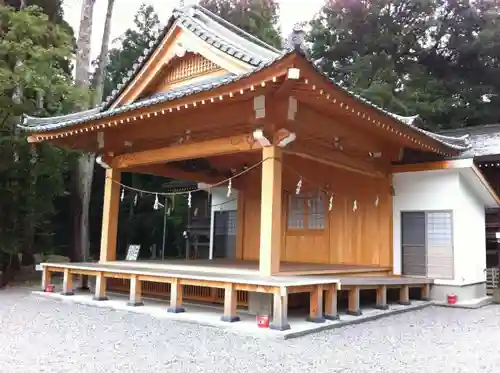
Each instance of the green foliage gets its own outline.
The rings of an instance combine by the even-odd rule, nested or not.
[[[311,38],[313,59],[337,82],[361,94],[390,110],[403,115],[419,113],[430,128],[451,127],[489,123],[500,120],[499,100],[496,94],[500,87],[499,42],[499,15],[497,2],[488,1],[400,0],[389,2],[382,0],[366,0],[353,2],[349,0],[329,0],[311,23]]]
[[[87,95],[75,89],[70,75],[67,71],[73,50],[72,36],[61,27],[51,22],[41,8],[29,7],[21,11],[8,7],[1,7],[0,13],[0,110],[0,193],[0,269],[10,262],[10,256],[19,251],[29,256],[36,251],[47,251],[51,249],[53,234],[53,218],[56,213],[54,201],[65,193],[65,184],[64,175],[70,165],[71,158],[66,152],[46,144],[29,145],[24,134],[20,134],[16,127],[22,114],[55,115],[69,111],[78,100],[87,100]]]
[[[279,4],[277,0],[201,0],[199,4],[229,22],[270,45],[281,49],[282,41],[279,25]]]

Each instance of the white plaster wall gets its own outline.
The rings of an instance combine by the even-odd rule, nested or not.
[[[454,279],[462,284],[469,284],[486,281],[486,275],[485,271],[486,265],[486,247],[485,224],[485,208],[480,198],[469,184],[470,182],[460,175],[459,180],[460,203],[458,205],[459,209],[454,233],[455,233],[460,244],[460,250],[455,257],[458,274]]]
[[[456,227],[457,217],[456,208],[457,202],[460,198],[460,187],[459,176],[457,172],[446,170],[440,170],[436,171],[431,171],[398,173],[393,176],[393,185],[395,192],[393,199],[393,234],[394,238],[393,245],[394,274],[401,274],[402,267],[401,232],[401,211],[412,211],[447,210],[453,210],[453,226]],[[455,234],[453,242],[455,253],[460,245],[458,238]],[[454,271],[455,277],[459,267],[455,256]],[[454,284],[455,280],[444,280],[449,284]]]

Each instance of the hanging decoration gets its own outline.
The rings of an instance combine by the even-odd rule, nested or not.
[[[188,194],[188,208],[191,208],[192,206],[192,196],[190,191]]]
[[[379,198],[379,197],[377,194],[375,202],[375,206],[378,207],[379,205],[379,201],[380,203]]]
[[[123,202],[124,198],[124,190],[126,189],[122,188],[121,192],[120,201]]]
[[[332,193],[329,199],[329,211],[332,211],[333,207],[333,204],[334,196]]]
[[[357,201],[358,200],[354,200],[353,205],[353,212],[356,212],[358,208]]]
[[[168,207],[167,212],[167,216],[170,216],[171,214],[171,207]]]
[[[227,195],[228,199],[231,195],[232,191],[232,179],[229,179],[228,188]]]
[[[298,182],[296,188],[296,195],[299,195],[300,193],[300,192],[302,185],[302,177],[301,177]]]
[[[193,214],[193,215],[195,218],[198,214],[198,208],[195,208]]]
[[[137,206],[138,202],[138,195],[136,192],[134,199],[134,206]]]
[[[159,203],[158,194],[156,194],[156,195],[153,207],[154,210],[158,210],[159,208]]]

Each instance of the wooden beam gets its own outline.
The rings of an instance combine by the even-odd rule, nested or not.
[[[362,313],[360,307],[360,287],[358,286],[354,286],[348,290],[348,309],[347,314],[349,315],[356,316],[360,316]]]
[[[142,300],[142,281],[139,280],[137,275],[131,275],[130,280],[130,293],[129,300],[127,304],[127,305],[132,306],[140,306],[144,305],[144,304]]]
[[[291,329],[288,321],[288,296],[287,292],[281,293],[279,289],[278,289],[274,291],[273,300],[273,316],[272,321],[270,325],[270,329],[282,331]]]
[[[101,237],[100,262],[112,261],[116,260],[116,246],[117,240],[118,218],[120,198],[120,185],[119,185],[121,174],[120,170],[113,168],[106,170],[104,193],[103,216]]]
[[[252,134],[247,134],[200,142],[195,142],[182,145],[177,145],[146,151],[126,154],[118,156],[113,159],[113,167],[122,169],[137,166],[143,166],[158,163],[163,163],[182,160],[200,158],[241,152],[259,149],[260,145],[254,140]]]
[[[314,323],[321,323],[325,322],[323,315],[323,285],[316,285],[313,290],[310,294],[310,311],[307,320]]]
[[[328,320],[339,320],[337,301],[338,293],[337,284],[333,284],[326,286],[325,291],[326,289],[325,296],[325,307],[324,318]]]
[[[173,279],[175,280],[171,283],[170,302],[170,307],[168,308],[168,312],[173,313],[180,313],[185,312],[185,310],[183,306],[183,286],[179,279]]]
[[[122,172],[127,172],[145,174],[166,177],[174,179],[183,180],[189,180],[197,182],[203,182],[209,184],[214,184],[219,182],[225,178],[223,177],[218,177],[218,178],[201,173],[197,172],[187,172],[180,169],[172,165],[166,164],[156,164],[154,165],[142,166],[123,169],[122,168]]]
[[[221,318],[221,321],[228,322],[230,323],[240,321],[240,317],[236,315],[237,301],[237,296],[236,289],[233,283],[227,283],[224,287],[225,291],[224,298],[224,314]]]
[[[376,178],[386,178],[384,172],[378,169],[373,165],[367,162],[349,156],[339,151],[333,152],[335,151],[322,152],[322,147],[310,144],[307,146],[300,141],[298,141],[291,144],[289,148],[288,147],[284,149],[284,153],[295,155],[302,158],[310,160],[330,166],[361,174],[365,176]]]
[[[376,309],[385,310],[389,309],[389,307],[387,303],[387,286],[382,285],[384,286],[381,286],[377,287],[376,305],[375,307]]]
[[[393,165],[391,168],[391,173],[412,172],[438,170],[452,169],[474,167],[474,162],[472,158],[467,159],[449,160],[442,161],[432,162],[427,162],[412,164]]]
[[[264,162],[262,164],[261,204],[260,237],[259,271],[261,275],[268,276],[279,273],[280,269],[280,261],[282,230],[282,150],[274,145],[269,147],[264,147],[262,154]]]
[[[68,268],[66,268],[65,270],[64,268],[63,287],[62,295],[69,296],[74,295],[73,288],[73,278],[72,274]]]
[[[107,281],[105,277],[103,272],[98,272],[96,275],[95,294],[93,298],[93,300],[100,301],[104,301],[109,299],[106,295]]]

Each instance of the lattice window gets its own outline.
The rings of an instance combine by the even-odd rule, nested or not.
[[[311,195],[289,195],[288,212],[288,229],[295,230],[299,229],[320,230],[325,229],[325,197],[321,194]]]
[[[202,74],[214,71],[219,70],[219,66],[207,59],[199,55],[191,54],[186,54],[186,56],[177,62],[176,61],[170,70],[166,74],[163,83],[166,84],[170,84],[179,81],[198,76]]]

